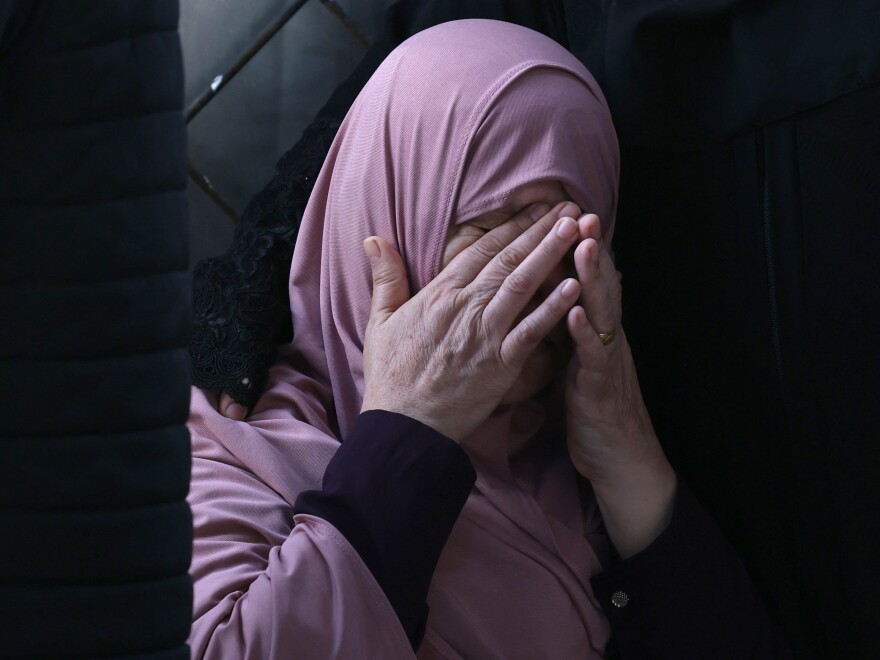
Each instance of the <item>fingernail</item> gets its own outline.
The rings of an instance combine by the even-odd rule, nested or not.
[[[225,414],[228,418],[240,421],[244,419],[247,411],[245,407],[238,403],[233,402],[227,406]]]
[[[551,207],[545,203],[538,203],[531,208],[529,216],[534,222],[536,222],[549,212]]]
[[[559,218],[570,217],[577,217],[580,213],[579,208],[573,203],[570,202],[565,204],[559,213]]]
[[[381,252],[377,241],[373,238],[369,238],[364,241],[363,246],[364,251],[370,260],[371,264],[375,264],[381,255]]]
[[[557,222],[556,233],[560,238],[567,239],[574,237],[577,232],[577,225],[571,217],[565,217]]]
[[[597,265],[598,261],[596,257],[597,253],[597,248],[596,250],[597,242],[592,237],[584,240],[584,251],[587,264],[592,265]]]
[[[598,241],[604,241],[603,235],[604,229],[602,222],[598,215],[594,213],[585,214],[585,224],[589,224],[595,227],[594,231]]]
[[[573,295],[577,292],[578,288],[578,284],[576,280],[572,279],[567,279],[563,284],[562,288],[562,292],[564,296],[569,297]]]

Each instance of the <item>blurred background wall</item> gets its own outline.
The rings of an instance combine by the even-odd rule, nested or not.
[[[381,29],[383,12],[392,0],[244,0],[181,0],[180,28],[186,79],[185,97],[187,107],[209,88],[216,76],[223,74],[275,19],[300,3],[302,7],[222,90],[188,124],[190,165],[202,173],[240,216],[250,198],[270,180],[277,159],[299,139],[301,133],[338,84],[353,70],[366,51],[364,38],[373,39]],[[234,222],[190,177],[187,192],[191,217],[190,270],[199,259],[224,253],[232,238]],[[334,9],[342,10],[361,36],[346,28]]]

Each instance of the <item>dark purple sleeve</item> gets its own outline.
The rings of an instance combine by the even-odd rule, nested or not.
[[[339,530],[358,552],[387,596],[415,648],[421,640],[427,616],[426,596],[439,556],[475,482],[476,474],[465,452],[453,441],[424,424],[405,416],[380,410],[362,413],[326,469],[322,490],[302,492],[295,503],[294,512],[310,514],[326,520]]]
[[[666,529],[648,548],[628,559],[615,561],[605,572],[592,578],[593,589],[610,621],[614,642],[622,659],[667,659],[710,658],[714,660],[781,659],[791,658],[791,653],[779,629],[773,624],[742,563],[723,537],[720,530],[686,487],[680,483],[676,498],[672,520]]]

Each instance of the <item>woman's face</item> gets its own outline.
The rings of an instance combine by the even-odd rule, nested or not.
[[[555,180],[531,183],[520,188],[512,194],[504,208],[490,211],[464,223],[451,227],[448,232],[440,266],[444,269],[454,257],[474,243],[487,232],[511,220],[515,214],[530,204],[541,202],[553,206],[570,198],[560,182]],[[520,376],[502,400],[503,406],[522,401],[535,395],[545,388],[565,366],[570,356],[570,350],[564,319],[533,352],[528,359]],[[523,318],[532,311],[567,277],[573,276],[573,266],[567,260],[560,264],[538,290],[535,296],[519,318]]]

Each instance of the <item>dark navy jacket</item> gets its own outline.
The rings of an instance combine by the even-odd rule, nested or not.
[[[189,436],[184,424],[189,409],[189,362],[186,350],[190,310],[185,197],[185,130],[182,115],[182,62],[177,30],[177,0],[5,0],[0,3],[0,449],[0,655],[185,658],[191,611],[191,516],[185,500],[189,478]]]

